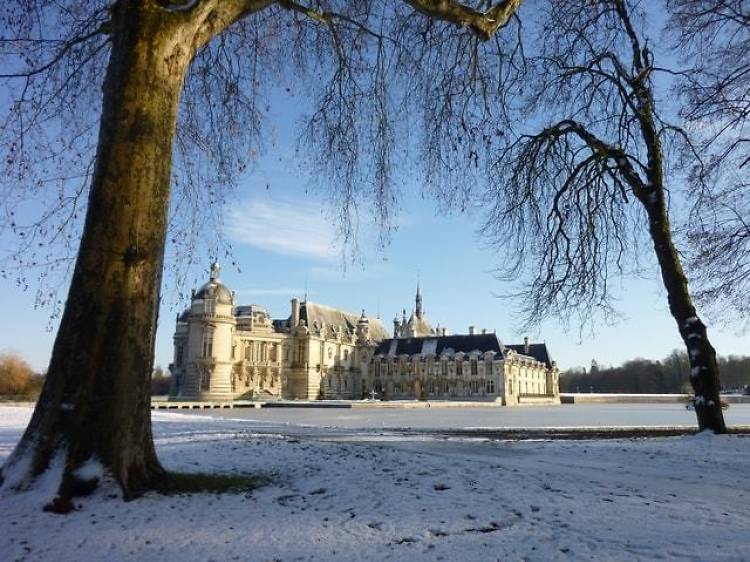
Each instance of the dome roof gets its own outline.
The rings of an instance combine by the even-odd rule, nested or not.
[[[214,298],[221,304],[232,304],[232,292],[227,287],[217,280],[211,280],[203,285],[202,287],[197,290],[193,298],[205,300],[205,299]]]
[[[226,286],[222,284],[219,277],[220,269],[219,263],[214,262],[211,267],[210,280],[206,283],[193,295],[193,299],[199,299],[203,300],[212,298],[221,304],[233,304],[233,297],[232,293]]]

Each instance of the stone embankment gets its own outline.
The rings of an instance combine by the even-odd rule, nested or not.
[[[603,393],[561,393],[560,397],[562,404],[595,404],[618,403],[652,404],[659,403],[687,403],[689,396],[686,394],[625,394]],[[722,400],[730,404],[750,403],[750,396],[738,394],[728,394],[726,395],[721,395]]]

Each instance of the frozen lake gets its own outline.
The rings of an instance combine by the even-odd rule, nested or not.
[[[331,427],[351,429],[450,429],[475,428],[605,427],[682,426],[694,427],[696,423],[695,413],[687,410],[682,404],[581,404],[573,405],[522,407],[511,408],[501,407],[435,408],[418,409],[396,408],[286,408],[189,410],[189,414],[218,418],[242,420],[265,427],[297,425],[302,426]],[[726,421],[729,426],[750,426],[750,404],[734,404],[724,412]]]

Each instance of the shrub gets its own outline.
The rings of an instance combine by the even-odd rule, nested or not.
[[[0,354],[0,395],[19,397],[28,397],[30,398],[38,396],[43,382],[43,376],[36,374],[28,363],[15,354]]]

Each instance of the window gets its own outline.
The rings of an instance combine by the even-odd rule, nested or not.
[[[474,359],[470,361],[471,376],[472,375],[477,375],[478,373],[478,360]]]
[[[349,358],[349,351],[350,350],[346,349],[344,351],[344,359],[346,362]]]
[[[441,363],[441,369],[442,375],[447,376],[448,372],[448,367],[447,360],[442,360]]]
[[[202,358],[212,358],[213,344],[213,330],[206,330],[203,335],[202,350]]]
[[[458,360],[457,362],[456,360],[456,374],[458,375],[462,375],[463,373],[463,362],[462,360]]]
[[[489,394],[493,394],[495,393],[495,389],[494,380],[489,378],[486,382],[486,392]]]
[[[232,345],[231,358],[234,359],[235,359],[236,355],[236,345]]]

